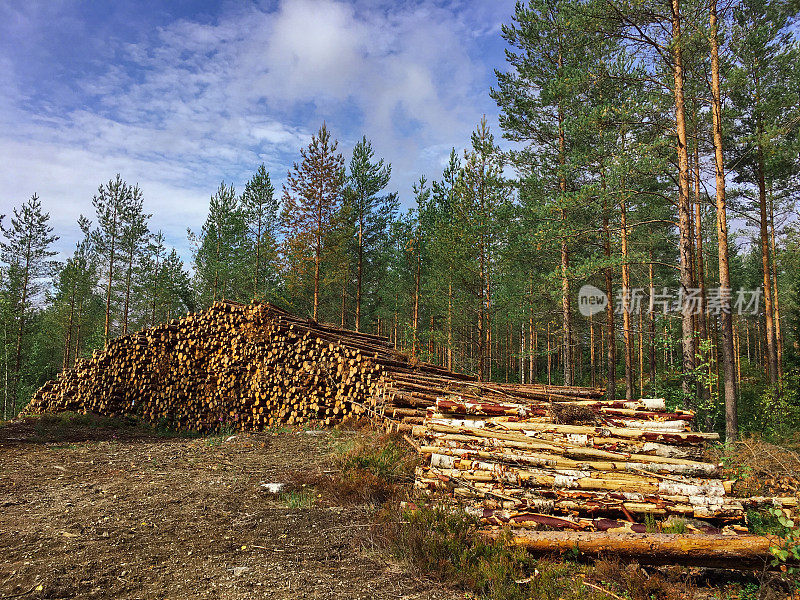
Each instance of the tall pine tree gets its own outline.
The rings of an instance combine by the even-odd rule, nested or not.
[[[9,227],[0,226],[4,238],[0,242],[0,258],[3,264],[4,275],[2,292],[10,312],[14,332],[13,357],[6,365],[10,370],[9,388],[4,395],[3,416],[15,415],[28,390],[24,389],[26,353],[29,349],[25,342],[32,313],[36,309],[53,271],[53,262],[49,259],[56,254],[50,247],[59,238],[52,234],[53,229],[49,224],[49,213],[43,211],[39,197],[35,194],[18,209],[13,210]]]
[[[335,230],[340,212],[345,178],[344,163],[341,153],[337,152],[338,142],[332,139],[327,127],[324,123],[307,148],[301,150],[301,161],[292,165],[283,188],[283,205],[281,213],[281,221],[284,238],[282,249],[289,292],[295,297],[306,295],[309,284],[313,291],[312,316],[316,321],[320,318],[320,298],[323,280],[322,268],[326,250],[330,249],[330,236]]]

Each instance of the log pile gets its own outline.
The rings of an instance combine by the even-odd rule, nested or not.
[[[731,482],[723,480],[719,466],[704,460],[706,444],[718,435],[692,431],[693,413],[679,410],[668,411],[660,398],[629,402],[604,399],[604,390],[574,387],[488,383],[413,359],[395,349],[386,337],[344,330],[296,316],[267,303],[247,305],[221,300],[207,310],[117,339],[38,389],[26,411],[30,413],[65,411],[91,412],[111,416],[136,415],[146,421],[180,430],[216,431],[222,428],[249,430],[311,422],[328,427],[350,416],[366,416],[390,430],[406,432],[423,457],[413,486],[423,494],[443,494],[447,500],[482,519],[488,535],[498,535],[500,528],[512,527],[516,543],[541,553],[574,548],[576,543],[600,553],[616,548],[625,556],[640,557],[659,551],[667,562],[680,555],[707,562],[726,556],[721,527],[741,523],[746,510],[766,505],[796,508],[797,498],[731,498]],[[654,522],[666,530],[678,519],[682,531],[707,541],[651,537]],[[744,561],[763,557],[765,541],[760,537],[755,551],[742,538],[737,555]]]
[[[668,530],[672,521],[681,519],[680,529],[696,533],[719,534],[721,526],[743,522],[746,509],[765,504],[796,507],[796,498],[731,498],[732,482],[721,479],[720,465],[703,460],[705,443],[718,439],[717,434],[691,431],[692,412],[666,410],[662,399],[644,399],[636,402],[610,401],[597,398],[595,390],[575,390],[540,400],[533,391],[526,403],[494,400],[477,402],[452,395],[438,398],[423,424],[413,428],[412,435],[426,461],[417,470],[415,488],[424,494],[442,493],[490,526],[509,526],[519,529],[555,529],[579,531],[645,533],[661,521]]]
[[[394,348],[385,337],[345,330],[295,316],[268,303],[247,305],[221,300],[205,311],[118,338],[38,390],[26,410],[30,413],[65,411],[91,412],[110,416],[136,415],[151,423],[182,430],[214,431],[224,427],[249,430],[314,421],[328,426],[352,415],[379,419],[395,429],[410,430],[413,423],[421,423],[437,392],[472,381],[468,376],[451,373],[439,367],[414,361]]]

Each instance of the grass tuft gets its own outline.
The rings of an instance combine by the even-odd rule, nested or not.
[[[290,485],[295,489],[303,485],[312,487],[322,493],[327,501],[340,505],[351,504],[381,506],[388,502],[398,502],[407,498],[414,476],[414,470],[419,461],[418,455],[400,435],[371,431],[363,431],[356,435],[338,434],[334,439],[331,470],[296,474]]]
[[[288,508],[293,509],[307,509],[311,508],[316,500],[313,490],[305,489],[301,489],[299,490],[292,490],[282,495],[282,498]]]

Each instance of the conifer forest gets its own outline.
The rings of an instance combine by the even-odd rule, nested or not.
[[[375,150],[368,131],[345,153],[334,128],[324,121],[283,173],[255,163],[247,181],[223,181],[208,191],[208,213],[203,223],[188,223],[184,245],[170,244],[159,226],[159,199],[122,173],[97,173],[96,194],[87,198],[74,228],[80,239],[69,255],[55,251],[60,232],[51,222],[50,211],[60,200],[31,189],[29,199],[2,197],[0,249],[0,409],[3,419],[14,418],[43,384],[115,338],[204,309],[221,300],[269,302],[292,313],[341,328],[387,337],[394,347],[416,359],[492,382],[604,387],[610,399],[666,398],[668,408],[694,410],[699,430],[719,433],[728,441],[755,431],[775,440],[800,430],[800,57],[797,0],[533,0],[519,3],[502,28],[506,62],[495,66],[494,84],[486,92],[499,109],[499,130],[477,113],[473,134],[452,150],[444,167],[433,161],[410,189],[392,189],[392,165]]]

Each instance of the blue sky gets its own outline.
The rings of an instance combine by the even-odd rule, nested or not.
[[[377,153],[393,164],[392,187],[408,205],[411,185],[420,175],[437,178],[451,146],[463,147],[482,114],[486,114],[498,139],[497,108],[488,95],[494,68],[505,68],[500,25],[509,21],[514,1],[432,2],[305,0],[218,2],[194,0],[148,1],[0,0],[0,203],[0,213],[7,213],[36,191],[49,211],[63,251],[70,251],[78,234],[75,222],[80,213],[91,215],[91,198],[98,185],[120,172],[127,181],[141,184],[154,228],[163,228],[171,243],[187,254],[186,228],[200,229],[210,197],[222,179],[240,189],[259,163],[265,163],[279,189],[299,150],[325,119],[347,156],[362,134],[372,140]]]

